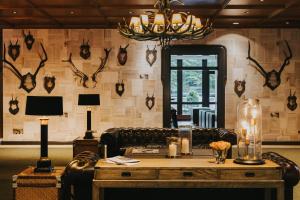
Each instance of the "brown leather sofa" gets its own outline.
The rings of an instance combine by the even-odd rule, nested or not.
[[[105,131],[101,136],[100,145],[107,145],[108,156],[123,155],[127,147],[138,146],[142,146],[165,145],[166,137],[172,136],[176,136],[178,133],[177,129],[161,128],[113,128]],[[98,158],[99,158],[97,154],[92,152],[82,152],[75,157],[69,164],[66,169],[64,199],[87,200],[91,199],[92,189],[92,182],[94,170],[94,166]],[[300,177],[300,172],[298,166],[293,162],[274,152],[263,153],[264,159],[269,159],[277,163],[282,167],[283,173],[283,180],[285,180],[285,200],[293,200],[293,187],[298,184]],[[210,142],[215,141],[224,140],[229,142],[233,145],[236,144],[236,135],[233,131],[224,129],[213,129],[193,129],[193,148],[207,148],[207,146]],[[108,190],[105,194],[110,198],[107,199],[119,198],[131,191],[135,197],[147,198],[147,194],[154,194],[153,191],[145,190],[140,190],[134,191],[118,189],[117,193],[113,190]],[[187,191],[191,194],[194,193],[197,195],[214,195],[216,199],[225,195],[233,193],[231,191],[218,189],[218,192],[209,190],[197,191]],[[248,190],[239,190],[235,189],[235,193],[243,194],[243,199],[260,199],[255,196],[263,196],[265,191],[257,189],[255,192]],[[177,190],[179,196],[185,194]],[[164,191],[160,191],[160,197],[162,197]],[[230,199],[234,199],[234,195],[230,195]],[[71,193],[71,187],[73,187],[73,196]],[[236,199],[240,199],[238,194]]]
[[[142,146],[147,148],[153,146],[159,146],[164,147],[166,143],[166,137],[178,136],[178,129],[168,128],[113,128],[105,131],[101,136],[100,141],[101,145],[107,145],[107,153],[109,157],[118,155],[122,155],[125,153],[125,149],[129,147]],[[208,148],[209,143],[216,141],[223,140],[229,142],[233,145],[236,144],[236,134],[231,130],[217,128],[209,129],[205,129],[195,128],[192,132],[192,142],[193,148]],[[231,158],[231,148],[228,154]]]

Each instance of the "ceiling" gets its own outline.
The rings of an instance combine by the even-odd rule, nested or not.
[[[148,10],[153,9],[154,0],[0,0],[0,28],[115,28],[117,24],[124,17],[128,17],[141,14]],[[176,4],[172,8],[179,11],[189,11],[194,14],[201,17],[209,17],[213,19],[215,28],[300,28],[300,0],[183,0],[184,6]]]

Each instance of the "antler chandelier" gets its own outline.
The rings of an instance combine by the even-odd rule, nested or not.
[[[204,24],[201,23],[201,19],[189,13],[181,12],[176,12],[173,10],[171,10],[171,4],[176,2],[182,5],[184,4],[178,0],[157,0],[155,4],[154,3],[154,8],[158,9],[158,12],[146,11],[147,14],[141,14],[139,17],[135,16],[131,17],[129,25],[123,17],[123,23],[118,23],[118,28],[121,35],[128,38],[140,41],[145,41],[150,40],[155,41],[159,41],[162,47],[168,46],[171,40],[198,39],[202,39],[207,35],[212,32],[212,22],[207,18]]]

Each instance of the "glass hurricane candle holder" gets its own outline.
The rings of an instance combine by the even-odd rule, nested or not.
[[[262,113],[261,106],[258,99],[244,99],[239,103],[237,110],[237,130],[238,138],[237,136],[238,141],[237,145],[238,155],[234,162],[239,164],[243,164],[254,165],[264,164],[262,157]]]
[[[180,151],[181,155],[191,155],[192,153],[192,126],[188,125],[181,125],[183,126],[179,126],[178,129],[180,140]]]
[[[178,153],[180,149],[179,144],[179,140],[181,140],[177,137],[169,137],[165,138],[167,139],[167,150],[168,152],[167,157],[170,158],[174,158],[178,157]]]

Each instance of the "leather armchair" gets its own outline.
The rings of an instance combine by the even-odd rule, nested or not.
[[[76,155],[68,164],[65,171],[63,193],[62,195],[64,200],[91,200],[92,198],[92,182],[94,174],[94,167],[99,158],[98,154],[95,153],[90,151],[85,151]]]

